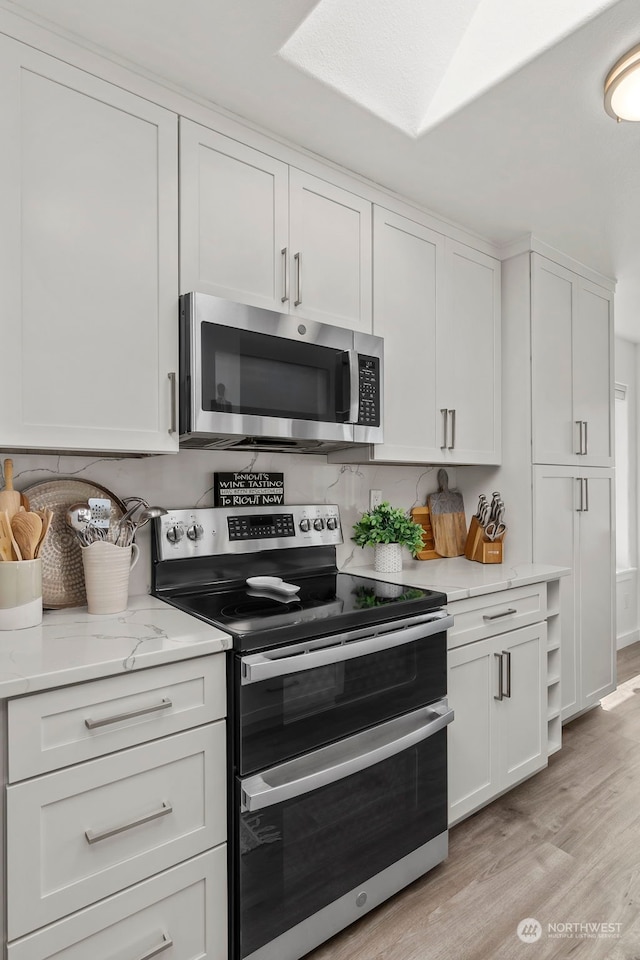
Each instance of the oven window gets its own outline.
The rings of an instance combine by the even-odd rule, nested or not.
[[[202,373],[202,409],[208,411],[329,422],[344,422],[348,415],[348,365],[346,352],[322,346],[206,323],[201,325]]]
[[[370,768],[312,792],[256,812],[240,813],[235,840],[239,858],[238,885],[238,916],[240,931],[240,957],[246,956],[361,884],[366,891],[366,881],[447,829],[446,758],[446,730],[442,730],[422,742]]]
[[[237,658],[236,669],[239,709],[235,712],[236,734],[238,744],[239,772],[243,774],[281,762],[428,704],[446,694],[446,633],[442,632],[424,639],[356,658],[250,684],[240,685],[241,658]]]

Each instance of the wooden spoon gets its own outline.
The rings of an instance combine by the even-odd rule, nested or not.
[[[38,558],[40,555],[41,549],[50,527],[53,517],[53,511],[50,509],[46,509],[41,511],[36,511],[42,520],[42,531],[35,550],[34,558]]]
[[[7,561],[22,560],[20,550],[13,536],[10,520],[6,511],[0,511],[0,560]]]
[[[21,553],[24,560],[31,560],[35,558],[35,552],[41,537],[43,522],[41,517],[36,512],[17,512],[10,521],[12,531]]]

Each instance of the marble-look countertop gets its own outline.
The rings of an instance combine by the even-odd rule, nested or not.
[[[571,573],[569,568],[526,562],[514,564],[483,564],[460,557],[423,561],[405,557],[403,561],[403,570],[398,573],[379,573],[374,570],[373,565],[361,566],[349,565],[345,572],[404,585],[433,589],[446,593],[449,602],[543,581],[553,580]]]
[[[84,607],[44,612],[42,623],[36,627],[11,631],[0,631],[0,699],[214,653],[230,649],[232,641],[228,634],[147,594],[129,597],[128,609],[124,612],[108,616],[90,615]]]

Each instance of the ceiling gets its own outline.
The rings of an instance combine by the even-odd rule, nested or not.
[[[341,164],[502,245],[529,233],[616,280],[616,331],[640,343],[640,124],[616,123],[604,112],[602,94],[605,75],[622,54],[640,42],[640,2],[633,0],[457,0],[327,0],[57,0],[0,0],[0,5],[27,16],[33,15],[205,98],[293,142]]]

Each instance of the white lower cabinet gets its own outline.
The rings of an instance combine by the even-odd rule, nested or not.
[[[227,901],[225,896],[226,880],[226,846],[221,845],[205,853],[9,945],[7,960],[113,960],[117,957],[129,960],[147,960],[162,955],[179,960],[202,958],[209,960],[226,960]]]
[[[448,698],[456,716],[449,728],[449,824],[453,824],[545,766],[547,761],[547,627],[544,621],[456,647],[448,653]],[[448,607],[455,617],[455,602]]]
[[[143,960],[164,952],[177,960],[226,960],[226,704],[223,677],[224,653],[23,697],[8,704],[9,758],[19,756],[21,738],[27,749],[28,765],[10,761],[6,801],[6,939],[8,960],[79,960],[90,955],[93,960]],[[38,738],[55,749],[37,751],[30,717],[45,733]],[[79,762],[70,765],[63,741],[79,743]],[[50,770],[54,756],[62,768]]]

